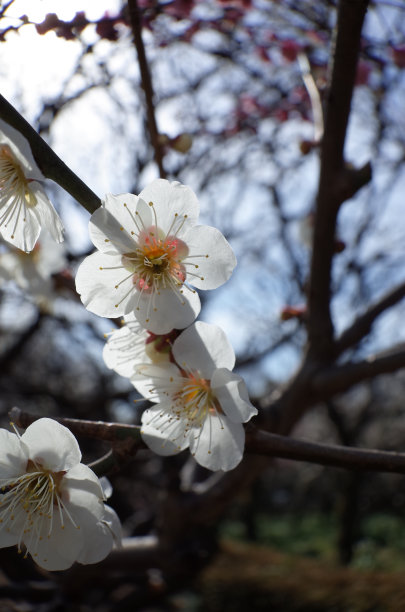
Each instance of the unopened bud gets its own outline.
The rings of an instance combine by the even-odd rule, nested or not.
[[[184,154],[188,152],[192,145],[192,136],[188,133],[183,133],[172,139],[170,139],[169,145],[172,149]]]
[[[295,306],[287,305],[283,307],[280,313],[280,320],[285,321],[295,318],[302,320],[306,314],[307,310],[306,304],[301,305],[297,305]]]

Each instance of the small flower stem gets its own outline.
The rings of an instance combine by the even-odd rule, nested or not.
[[[4,97],[0,95],[0,118],[17,130],[28,140],[35,160],[44,176],[56,182],[90,213],[92,213],[101,206],[101,201],[95,193],[61,160],[51,148],[33,128],[22,116]]]

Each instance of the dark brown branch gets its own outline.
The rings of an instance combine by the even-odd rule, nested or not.
[[[351,326],[341,336],[336,342],[335,347],[335,354],[339,356],[342,352],[360,342],[370,331],[377,317],[386,310],[397,303],[405,297],[405,282],[386,295],[378,302],[367,310],[364,314],[357,318]]]
[[[129,425],[99,421],[92,421],[61,417],[51,417],[71,430],[73,434],[105,441],[114,442],[120,442],[130,439],[140,445],[141,444],[140,427],[133,425]],[[41,416],[25,412],[14,406],[9,413],[10,420],[19,427],[25,428],[35,421],[42,417]]]
[[[353,385],[363,381],[385,373],[390,373],[405,367],[405,349],[401,349],[381,356],[374,356],[363,361],[345,364],[341,366],[336,366],[322,371],[313,378],[313,387],[316,393],[323,398],[329,398],[338,393],[346,390]]]
[[[155,116],[154,95],[152,80],[146,55],[142,35],[142,27],[141,14],[136,0],[128,0],[128,7],[130,20],[134,41],[138,56],[138,60],[141,76],[141,80],[142,88],[144,92],[147,112],[148,125],[151,142],[154,152],[155,161],[159,169],[159,176],[165,179],[166,175],[163,164],[163,151],[159,139],[159,135]]]
[[[246,452],[270,456],[326,465],[353,470],[389,472],[405,473],[405,454],[387,451],[381,451],[330,445],[295,439],[254,429],[252,426],[247,433]]]
[[[91,581],[102,579],[103,574],[114,572],[129,572],[140,571],[144,572],[148,568],[159,568],[162,564],[162,553],[157,536],[151,535],[141,536],[122,539],[122,547],[113,549],[109,555],[102,562],[92,565],[85,565],[75,564],[65,575],[65,588],[69,589],[70,584],[76,593],[81,589],[86,588]]]
[[[20,132],[28,141],[35,160],[44,176],[54,181],[58,184],[66,191],[79,203],[91,213],[92,213],[102,204],[97,195],[64,163],[32,127],[4,97],[0,95],[0,118]]]
[[[334,48],[332,74],[325,105],[325,128],[321,148],[321,162],[314,230],[314,237],[308,300],[308,325],[309,351],[319,359],[330,360],[333,350],[333,326],[330,313],[331,283],[331,269],[334,247],[336,219],[340,205],[370,180],[371,172],[369,164],[359,170],[347,167],[344,160],[344,146],[355,79],[362,27],[369,0],[340,0],[338,8],[337,34]]]

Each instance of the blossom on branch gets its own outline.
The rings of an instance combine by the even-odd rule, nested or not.
[[[33,249],[38,238],[42,227],[48,230],[56,242],[63,242],[63,225],[59,217],[40,183],[45,178],[40,171],[34,159],[28,142],[20,133],[0,119],[0,235],[16,247],[24,251],[29,252]]]
[[[86,308],[99,316],[115,317],[133,313],[143,327],[156,334],[165,334],[174,329],[183,329],[194,321],[201,308],[200,301],[195,289],[214,289],[228,280],[236,263],[232,249],[219,230],[213,227],[196,225],[199,212],[199,206],[196,196],[190,188],[177,182],[172,183],[162,179],[156,179],[139,194],[107,195],[102,205],[92,216],[90,222],[90,236],[98,251],[85,259],[80,266],[76,278],[76,287]]]
[[[217,326],[201,322],[197,322],[180,334],[172,345],[172,354],[176,362],[161,365],[147,364],[139,367],[133,382],[139,392],[157,404],[143,412],[141,433],[144,441],[152,450],[161,455],[172,455],[188,447],[198,463],[212,470],[231,470],[242,460],[245,437],[245,432],[242,424],[258,413],[249,401],[247,390],[243,379],[231,371],[235,362],[235,354],[224,332]]]
[[[111,550],[114,540],[120,540],[120,524],[115,512],[103,503],[103,491],[98,478],[90,468],[80,462],[81,454],[77,441],[68,429],[52,419],[41,418],[28,427],[22,436],[0,428],[0,548],[16,545],[21,553],[23,545],[26,550],[25,557],[29,553],[37,564],[48,570],[63,570],[68,568],[76,561],[83,564],[95,563],[105,558]]]

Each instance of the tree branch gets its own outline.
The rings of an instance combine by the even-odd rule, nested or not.
[[[314,230],[314,236],[308,302],[308,327],[309,351],[322,360],[329,360],[333,351],[333,326],[330,312],[331,284],[331,268],[334,251],[335,228],[338,210],[343,201],[354,194],[359,188],[370,180],[371,172],[369,164],[357,171],[346,166],[344,160],[344,146],[355,79],[362,27],[369,0],[340,0],[338,7],[338,19],[331,80],[327,95],[325,110],[325,128],[321,146],[321,161]]]
[[[157,568],[161,567],[162,561],[162,553],[159,542],[157,537],[153,535],[140,536],[123,538],[121,547],[114,548],[108,556],[100,562],[94,565],[84,565],[76,564],[66,572],[65,579],[65,587],[72,585],[74,589],[78,591],[81,585],[86,589],[90,581],[95,578],[99,580],[104,573],[119,572],[130,572],[139,571],[143,572],[148,568]]]
[[[130,20],[134,41],[138,56],[138,60],[141,76],[141,80],[142,88],[144,92],[147,112],[148,125],[151,142],[154,152],[155,161],[159,169],[159,176],[164,179],[166,175],[163,164],[163,154],[162,147],[159,140],[159,135],[155,116],[154,97],[153,85],[142,37],[142,26],[140,10],[138,6],[137,0],[128,0],[128,7]]]
[[[89,212],[92,213],[102,204],[97,195],[62,161],[51,148],[32,127],[4,97],[0,95],[0,118],[17,130],[28,140],[35,160],[44,176],[52,180],[58,184]]]
[[[139,426],[99,421],[93,421],[61,417],[51,417],[55,420],[70,429],[74,435],[81,435],[85,437],[94,438],[105,441],[114,442],[122,442],[130,439],[139,445],[142,443]],[[22,411],[17,407],[13,407],[9,413],[10,420],[19,427],[26,428],[32,423],[42,417],[41,416]]]
[[[359,316],[349,328],[345,330],[339,339],[335,342],[335,354],[338,356],[347,349],[353,346],[362,340],[370,331],[377,317],[386,310],[394,305],[405,297],[405,282],[386,295],[378,302],[367,310],[363,315]]]
[[[379,356],[373,356],[363,361],[346,364],[329,368],[318,373],[314,378],[313,383],[313,387],[316,393],[323,398],[329,398],[337,393],[344,391],[353,385],[363,381],[385,373],[390,373],[405,367],[405,348]]]
[[[303,461],[353,470],[405,473],[405,453],[354,448],[324,444],[295,439],[255,429],[251,426],[247,430],[246,445],[246,452],[275,457]]]

